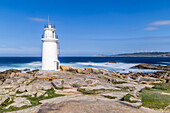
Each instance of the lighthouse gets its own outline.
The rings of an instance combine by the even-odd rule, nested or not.
[[[42,70],[53,70],[58,71],[59,69],[59,63],[60,63],[58,59],[59,51],[58,47],[59,48],[58,36],[55,34],[56,28],[55,30],[55,25],[53,25],[49,24],[49,21],[48,24],[49,25],[44,25],[44,34],[42,35],[42,39],[41,39],[43,43],[42,52]]]

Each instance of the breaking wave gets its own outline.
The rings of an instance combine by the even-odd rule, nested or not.
[[[151,73],[156,71],[157,70],[141,69],[132,69],[130,68],[140,63],[117,63],[101,62],[69,62],[67,63],[61,63],[61,65],[70,66],[78,67],[82,68],[89,67],[98,68],[102,68],[106,69],[110,71],[114,71],[123,73],[134,72],[151,72]],[[4,65],[0,65],[0,71],[4,71],[8,69],[18,69],[22,70],[27,68],[28,69],[32,69],[30,70],[37,69],[41,69],[42,62],[38,61],[33,61],[35,62],[25,63],[13,63]]]
[[[98,68],[102,68],[106,69],[110,71],[114,71],[123,73],[134,72],[146,72],[144,73],[150,72],[152,73],[156,71],[157,70],[143,69],[132,69],[130,68],[136,65],[138,65],[138,63],[110,63],[106,62],[102,63],[88,62],[77,62],[75,63],[62,63],[61,65],[71,66],[83,68],[88,67]]]

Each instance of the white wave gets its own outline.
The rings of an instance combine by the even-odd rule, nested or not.
[[[4,71],[8,69],[17,69],[22,70],[27,68],[28,69],[32,69],[30,70],[37,69],[41,69],[41,62],[40,62],[36,61],[38,62],[24,63],[15,63],[5,66],[1,65],[3,66],[0,66],[0,71]]]
[[[167,65],[170,65],[170,62],[159,62],[164,64],[160,64],[165,66]]]
[[[130,68],[134,66],[138,64],[136,63],[137,64],[133,63],[112,63],[104,62],[100,63],[92,62],[72,62],[70,63],[61,63],[61,65],[70,66],[79,67],[83,69],[83,68],[88,67],[98,68],[102,68],[106,69],[110,71],[114,71],[123,73],[134,72],[146,72],[144,73],[152,72],[150,73],[157,71],[157,70],[141,69],[132,69]],[[0,66],[0,71],[4,71],[8,69],[18,69],[22,70],[27,68],[28,69],[32,69],[30,70],[37,69],[41,69],[41,67],[42,63],[37,61],[38,62],[24,63],[20,63],[19,65],[19,63],[6,66]]]
[[[141,72],[148,73],[148,72],[152,73],[157,71],[158,70],[143,69],[132,69],[130,68],[139,64],[137,63],[110,63],[106,62],[102,63],[88,62],[78,62],[76,63],[62,63],[62,65],[73,66],[83,68],[87,67],[102,68],[106,69],[110,71],[114,71],[124,73],[133,72],[137,73],[135,72]]]
[[[41,66],[42,64],[42,62],[37,62],[39,61],[35,62],[27,63],[27,65],[37,66]]]
[[[87,62],[88,63],[84,62],[86,63],[76,63],[82,65],[91,66],[104,67],[112,68],[117,69],[126,69],[134,66],[138,64],[126,63],[107,63],[109,62],[101,63]]]

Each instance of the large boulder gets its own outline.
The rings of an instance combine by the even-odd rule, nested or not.
[[[140,69],[147,69],[160,70],[166,70],[166,71],[170,70],[170,65],[166,66],[159,65],[155,65],[142,63],[142,64],[137,65],[133,67],[130,68],[137,69],[135,68]]]
[[[50,83],[56,88],[60,88],[64,87],[64,80],[62,79],[55,79]]]
[[[110,72],[106,69],[99,69],[100,73],[103,74]]]
[[[157,79],[152,77],[142,77],[138,80],[141,81],[154,82],[156,82]]]
[[[86,73],[92,73],[93,72],[91,67],[86,67],[85,70]]]
[[[38,85],[32,84],[27,86],[26,85],[25,90],[28,92],[35,92],[35,94],[38,90],[39,88],[40,90],[40,86]]]
[[[9,79],[9,77],[13,72],[13,74],[20,73],[21,73],[21,70],[14,69],[10,69],[2,72],[0,72],[0,80],[5,81],[8,77]]]
[[[108,73],[108,70],[104,69],[100,69],[96,68],[86,67],[85,70],[86,73],[101,74],[105,74]]]
[[[83,71],[84,70],[78,67],[74,67],[66,66],[60,66],[60,69],[63,71],[75,72],[79,73]]]

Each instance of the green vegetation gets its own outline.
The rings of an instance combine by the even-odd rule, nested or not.
[[[104,97],[109,99],[113,99],[117,98],[117,97],[106,95]]]
[[[1,102],[0,109],[0,110],[4,107],[8,106],[8,105],[13,103],[14,102],[12,98],[12,100],[10,100],[9,96],[7,100],[5,100],[2,104]]]
[[[121,84],[126,83],[128,82],[111,82],[114,84]]]
[[[18,90],[15,92],[18,94],[25,93]]]
[[[85,74],[87,73],[81,72],[78,74]]]
[[[114,86],[121,89],[121,91],[128,91],[129,89],[129,87],[124,87]]]
[[[119,91],[121,90],[108,89],[102,89],[104,88],[100,89],[95,89],[91,90],[79,89],[79,88],[76,90],[86,95],[99,94],[101,92],[110,91],[110,92],[115,91]]]
[[[162,92],[166,93],[170,93],[170,83],[160,83],[158,84],[158,83],[153,85],[156,85],[152,88],[146,88],[141,91],[143,93],[141,94],[142,100],[142,106],[143,106],[151,108],[159,109],[163,109],[169,105],[170,105],[170,95],[162,94],[161,94]]]
[[[140,52],[138,53],[132,53],[120,54],[117,55],[159,55],[166,54],[170,54],[170,52]]]
[[[151,89],[154,91],[158,91],[168,93],[170,93],[170,83],[152,83],[154,84],[151,84],[155,86]]]
[[[129,94],[128,94],[126,95],[122,98],[119,100],[124,101],[126,101],[131,103],[135,103],[139,101],[132,101],[131,102],[130,97],[134,96]]]
[[[65,87],[58,88],[58,87],[54,89],[59,90],[63,90],[64,88]]]
[[[56,97],[65,96],[60,94],[55,94],[55,90],[53,88],[45,91],[47,92],[43,95],[39,97],[32,97],[30,96],[26,97],[31,103],[33,105],[29,106],[16,107],[12,107],[12,106],[7,109],[2,109],[2,107],[0,107],[0,113],[3,112],[1,113],[6,112],[15,111],[24,109],[35,106],[41,104],[39,101],[52,98]],[[48,96],[45,96],[46,93]],[[12,103],[8,103],[8,105],[10,104]]]

